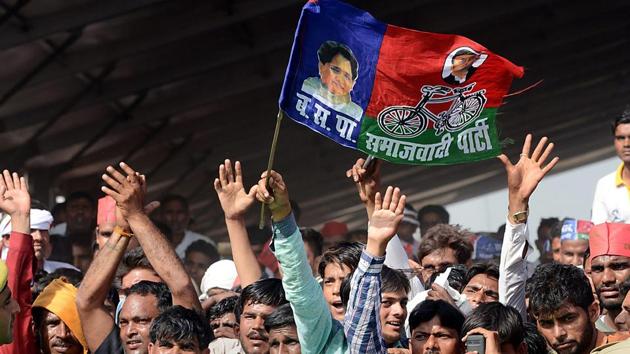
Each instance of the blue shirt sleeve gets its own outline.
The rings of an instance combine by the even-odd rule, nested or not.
[[[374,257],[363,250],[359,264],[353,275],[351,282],[351,288],[347,311],[345,316],[344,331],[349,344],[350,353],[386,353],[387,348],[382,336],[379,312],[380,314],[381,294],[381,272],[385,257]]]

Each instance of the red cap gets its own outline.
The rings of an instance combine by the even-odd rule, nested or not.
[[[613,255],[630,257],[630,224],[616,223],[605,223],[594,226],[589,233],[589,237],[590,259],[603,255]]]
[[[107,223],[116,223],[116,214],[115,212],[116,208],[116,204],[114,199],[109,196],[105,196],[105,197],[98,199],[97,225],[101,225]]]
[[[325,224],[322,228],[320,232],[324,238],[339,236],[343,236],[348,233],[348,229],[347,224],[335,221],[332,221]]]

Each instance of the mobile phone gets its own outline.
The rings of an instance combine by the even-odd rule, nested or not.
[[[472,334],[467,337],[466,344],[466,352],[476,352],[480,354],[485,354],[485,339],[483,335],[477,334]]]

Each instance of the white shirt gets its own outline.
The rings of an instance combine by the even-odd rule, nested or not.
[[[597,183],[593,202],[591,219],[594,224],[600,224],[606,222],[613,222],[630,223],[630,197],[628,189],[625,186],[621,177],[621,173],[624,165],[622,163],[617,170],[601,178]]]
[[[186,250],[192,243],[198,240],[201,240],[211,244],[216,248],[216,244],[211,239],[204,235],[196,233],[187,229],[183,238],[180,243],[176,246],[175,250],[178,256],[182,259],[184,259]]]
[[[68,269],[72,269],[80,272],[80,270],[74,266],[68,263],[58,261],[44,260],[43,266],[43,270],[48,273],[51,273],[58,269],[62,269],[64,268]]]
[[[527,246],[530,253],[530,248],[527,243],[528,237],[528,231],[527,224],[520,224],[514,225],[507,219],[501,252],[499,284],[499,302],[513,307],[521,314],[523,320],[527,320],[527,314],[525,298],[525,287],[528,276],[527,265],[527,254],[523,254]]]

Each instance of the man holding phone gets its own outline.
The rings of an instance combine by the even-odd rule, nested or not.
[[[466,346],[466,353],[471,353],[475,352],[479,354],[488,353],[521,354],[528,353],[527,346],[524,340],[523,322],[519,313],[516,309],[502,304],[498,302],[480,304],[466,319],[462,327],[462,333],[465,333],[463,340]]]

